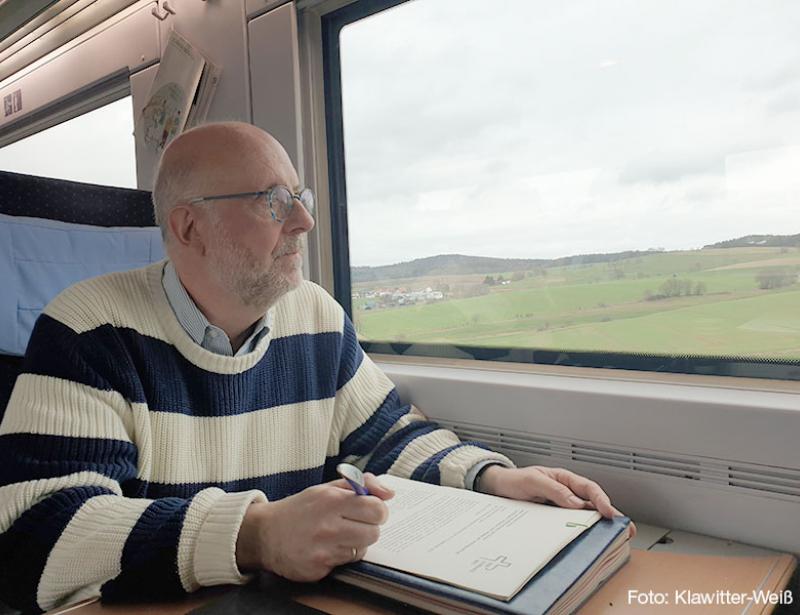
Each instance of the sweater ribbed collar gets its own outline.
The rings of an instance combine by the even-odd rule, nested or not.
[[[182,326],[171,307],[162,283],[165,268],[168,261],[164,260],[154,264],[146,268],[147,282],[157,316],[167,338],[182,355],[193,364],[204,370],[224,374],[235,374],[243,372],[251,368],[259,362],[268,348],[272,338],[272,330],[268,331],[257,343],[251,352],[238,356],[228,356],[215,353],[208,350],[197,344]]]

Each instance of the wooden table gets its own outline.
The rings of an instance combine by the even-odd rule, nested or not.
[[[266,579],[261,582],[262,586],[274,583],[279,584],[282,595],[300,603],[331,615],[397,615],[404,611],[408,613],[418,613],[417,609],[405,608],[387,599],[370,595],[357,596],[351,588],[331,582],[316,584],[298,584]],[[201,590],[181,600],[161,603],[113,604],[101,604],[97,598],[89,599],[78,604],[60,610],[52,611],[49,615],[182,615],[218,599],[237,588],[233,586],[220,586]],[[265,597],[271,587],[263,587]]]
[[[776,555],[757,557],[703,555],[694,553],[679,553],[632,549],[630,561],[580,609],[580,615],[622,615],[648,613],[667,615],[679,614],[694,615],[738,615],[746,611],[750,615],[788,615],[800,612],[800,592],[796,574],[796,561],[790,555]],[[263,608],[265,613],[286,609],[286,601],[290,600],[332,615],[410,615],[421,611],[329,580],[316,584],[291,583],[270,575],[264,575],[243,593],[244,610]],[[182,615],[222,597],[235,588],[226,586],[204,589],[179,601],[167,603],[115,605],[101,604],[95,599],[54,612],[62,615]],[[795,603],[790,605],[755,604],[747,608],[733,604],[683,605],[674,603],[675,590],[687,590],[712,594],[717,590],[749,592],[760,587],[783,589],[789,587]],[[650,590],[669,595],[673,603],[661,606],[645,605],[630,600],[629,592],[631,588],[646,592]],[[269,609],[270,596],[276,596],[283,608]]]

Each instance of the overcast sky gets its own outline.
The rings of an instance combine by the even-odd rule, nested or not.
[[[0,149],[0,170],[32,174],[63,179],[131,188],[137,188],[133,115],[131,97],[127,97]]]
[[[351,261],[354,265],[379,265],[444,253],[530,258],[650,248],[684,249],[752,233],[800,233],[800,3],[795,0],[572,0],[566,3],[538,0],[414,0],[344,28],[341,39],[345,137]],[[136,184],[130,97],[0,150],[0,168],[133,188]],[[96,152],[90,160],[76,151]]]
[[[793,0],[676,0],[573,0],[568,3],[534,0],[415,0],[344,28],[341,39],[344,118],[351,261],[353,265],[379,265],[443,253],[530,258],[660,247],[680,250],[752,233],[799,233],[800,225],[800,3]]]

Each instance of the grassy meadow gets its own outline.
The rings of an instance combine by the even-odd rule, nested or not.
[[[500,272],[506,283],[485,284],[486,274],[439,276],[375,281],[353,285],[354,322],[360,339],[367,340],[536,348],[714,355],[800,359],[800,248],[749,247],[651,253],[613,262],[540,268],[525,272]],[[423,301],[410,305],[392,305],[387,301],[366,298],[367,293],[413,291],[427,288],[443,290],[444,299]],[[767,281],[772,277],[782,280],[775,285]]]

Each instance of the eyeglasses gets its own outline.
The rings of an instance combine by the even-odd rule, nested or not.
[[[262,191],[209,196],[191,197],[188,202],[194,204],[209,201],[241,198],[250,196],[264,199],[272,218],[279,223],[283,223],[291,214],[295,199],[299,201],[309,214],[313,216],[315,203],[313,192],[308,187],[297,193],[291,192],[286,186],[277,185]]]

